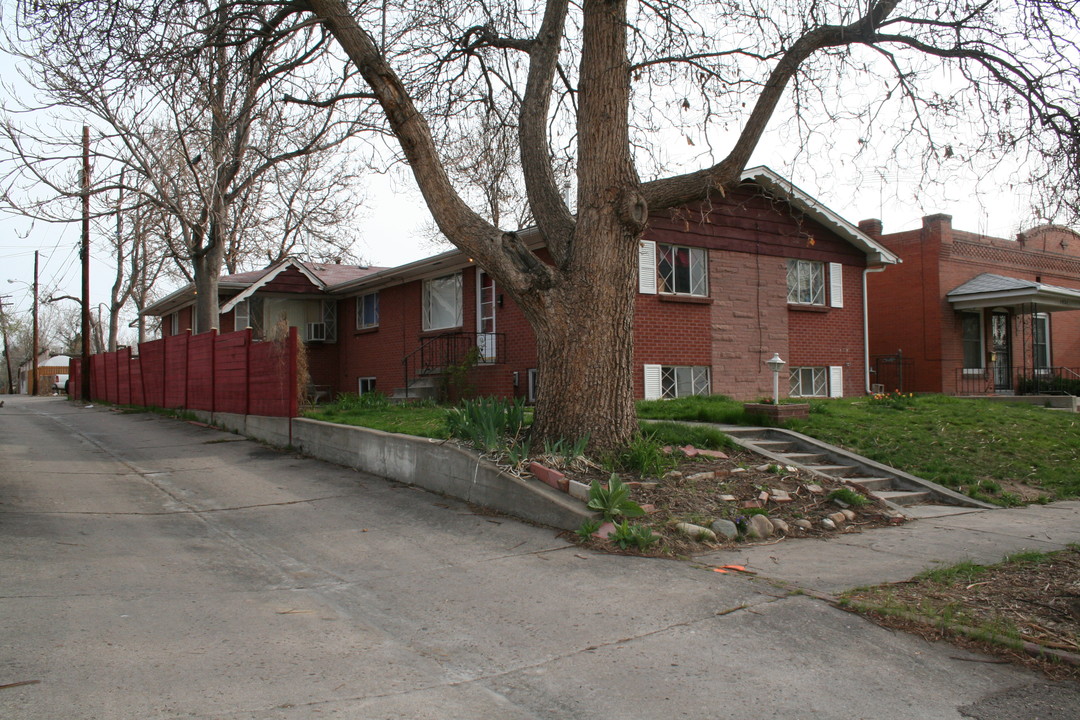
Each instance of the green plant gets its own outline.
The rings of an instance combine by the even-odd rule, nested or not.
[[[573,442],[561,438],[553,442],[545,440],[544,445],[544,456],[559,457],[568,464],[584,454],[590,436],[586,435]]]
[[[474,345],[467,351],[459,362],[448,364],[445,368],[445,373],[443,377],[443,399],[460,399],[468,397],[475,393],[475,388],[469,383],[469,374],[479,363],[481,356],[480,349]]]
[[[447,426],[450,436],[463,440],[484,452],[490,452],[505,448],[512,444],[507,438],[518,438],[525,425],[524,398],[504,399],[488,397],[462,401],[459,406],[448,411],[446,418]]]
[[[846,487],[841,487],[829,492],[828,499],[833,500],[838,500],[850,506],[856,507],[860,507],[868,505],[870,501],[865,496],[850,488]]]
[[[608,488],[604,488],[595,480],[591,482],[587,507],[601,513],[605,521],[611,521],[618,517],[639,517],[645,514],[643,509],[636,503],[629,499],[629,488],[614,475],[609,478]]]
[[[642,551],[646,550],[658,541],[660,537],[654,534],[648,527],[641,525],[630,525],[627,520],[615,524],[615,530],[607,535],[611,540],[622,549],[634,547]]]
[[[593,536],[599,529],[602,525],[602,521],[595,519],[587,519],[582,524],[575,532],[579,537],[586,540]]]
[[[677,460],[669,454],[664,452],[665,443],[661,442],[656,435],[649,432],[642,432],[637,435],[626,448],[616,454],[613,459],[607,458],[606,466],[613,466],[621,470],[659,477],[676,466]]]

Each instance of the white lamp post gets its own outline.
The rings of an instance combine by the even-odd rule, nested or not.
[[[786,362],[780,358],[779,353],[775,353],[772,357],[765,361],[773,373],[773,401],[774,405],[778,405],[779,401],[779,374]]]

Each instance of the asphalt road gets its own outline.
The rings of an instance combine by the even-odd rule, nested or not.
[[[761,579],[717,574],[685,562],[591,554],[564,541],[555,531],[477,512],[460,502],[328,464],[268,449],[234,435],[151,415],[83,408],[58,398],[7,397],[0,418],[0,713],[4,720],[107,718],[430,718],[434,719],[699,718],[918,718],[1075,717],[1037,709],[1046,696],[1042,677],[940,644],[890,632],[805,595],[788,595]]]

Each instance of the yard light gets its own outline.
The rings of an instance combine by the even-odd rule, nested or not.
[[[764,362],[773,373],[773,403],[778,405],[779,401],[779,374],[786,362],[780,358],[779,353],[775,353],[772,357]]]

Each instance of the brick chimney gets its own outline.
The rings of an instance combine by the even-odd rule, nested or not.
[[[873,218],[871,219],[865,219],[858,222],[858,228],[871,237],[878,238],[883,234],[883,222],[879,219]]]

